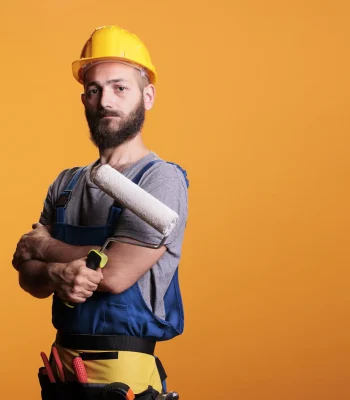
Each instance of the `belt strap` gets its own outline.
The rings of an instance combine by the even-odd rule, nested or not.
[[[99,350],[122,351],[130,351],[153,355],[154,353],[156,342],[132,336],[116,335],[105,335],[71,334],[57,332],[56,339],[56,343],[61,346],[69,349],[80,350]]]

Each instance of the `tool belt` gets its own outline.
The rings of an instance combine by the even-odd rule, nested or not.
[[[42,400],[125,400],[133,399],[144,400],[177,399],[174,392],[174,397],[161,393],[153,387],[149,385],[147,389],[134,395],[131,387],[128,393],[129,388],[125,382],[90,383],[90,380],[83,383],[75,380],[68,380],[62,381],[56,377],[55,382],[49,379],[46,368],[41,367],[38,374],[41,390]],[[161,382],[165,382],[166,374],[159,359],[154,357],[155,342],[131,336],[97,335],[78,335],[57,333],[56,344],[64,348],[71,350],[78,350],[81,354],[85,354],[83,350],[90,351],[110,351],[119,354],[116,352],[130,352],[143,353],[146,357],[141,354],[127,353],[128,355],[144,357],[154,359],[156,364],[156,371],[158,371]],[[133,393],[128,397],[129,392]]]
[[[42,400],[121,400],[128,399],[122,394],[124,393],[114,389],[121,383],[101,384],[84,384],[77,382],[61,382],[51,383],[46,376],[39,373],[39,380],[41,387],[41,394]],[[150,387],[145,391],[135,395],[135,399],[140,400],[157,400],[158,395],[162,399],[162,395],[151,387]]]

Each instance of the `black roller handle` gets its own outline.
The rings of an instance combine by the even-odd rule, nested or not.
[[[93,251],[90,251],[87,257],[86,263],[86,267],[90,269],[95,270],[100,266],[101,261],[101,257],[96,251],[92,250]]]

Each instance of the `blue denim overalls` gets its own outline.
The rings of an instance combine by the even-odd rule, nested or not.
[[[157,317],[145,303],[137,282],[121,294],[114,294],[103,292],[96,292],[83,303],[77,305],[73,308],[67,307],[59,297],[53,295],[52,320],[54,326],[58,331],[71,334],[108,335],[127,335],[157,341],[167,340],[182,333],[184,324],[184,318],[182,302],[178,280],[178,268],[176,271],[164,298],[166,316],[164,320]],[[74,195],[74,187],[85,168],[79,168],[66,188],[61,194],[56,204],[56,221],[53,227],[53,237],[68,244],[80,246],[102,246],[108,237],[112,236],[119,216],[122,210],[114,204],[111,208],[106,226],[75,226],[66,224],[65,219],[66,204],[70,197]],[[143,168],[132,181],[138,184],[142,176],[156,161],[152,161]],[[184,174],[187,184],[186,173],[178,166]]]

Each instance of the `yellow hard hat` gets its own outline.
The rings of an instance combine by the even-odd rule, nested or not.
[[[156,79],[156,72],[151,60],[149,52],[141,40],[135,35],[117,26],[113,25],[111,26],[104,26],[96,28],[84,46],[79,60],[73,62],[72,66],[73,74],[76,80],[83,84],[84,69],[96,63],[103,61],[118,61],[130,64],[146,73],[151,83],[155,83]]]

